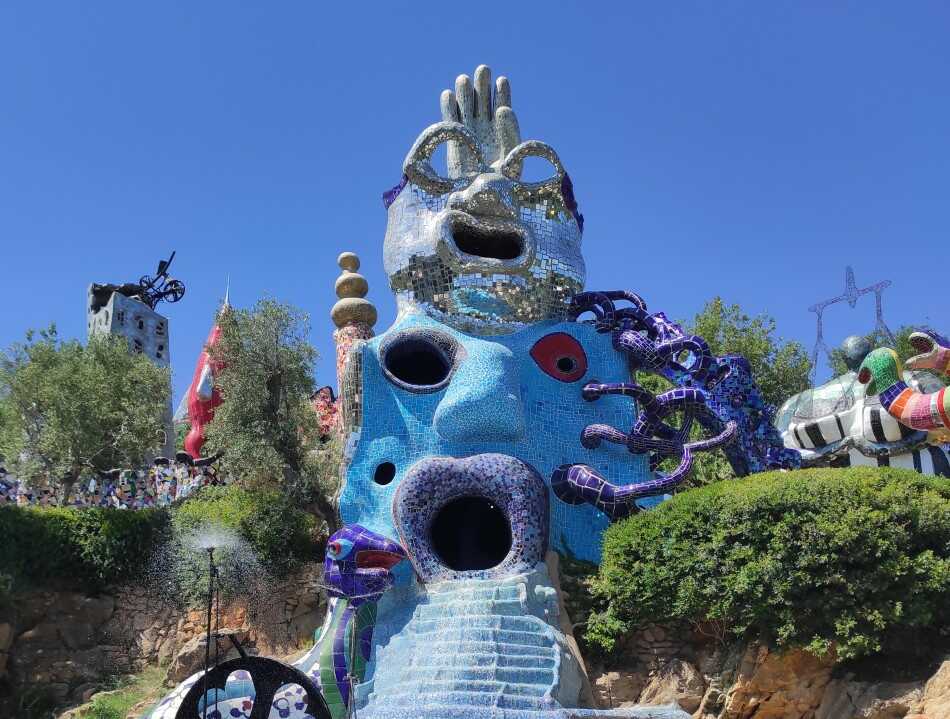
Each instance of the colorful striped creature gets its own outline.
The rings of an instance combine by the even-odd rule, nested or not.
[[[858,374],[858,381],[866,385],[866,396],[871,397],[878,394],[881,404],[887,412],[907,427],[918,430],[935,431],[950,429],[950,397],[945,388],[933,393],[922,393],[909,387],[903,380],[901,361],[894,350],[887,348],[878,348],[869,353],[860,366]]]

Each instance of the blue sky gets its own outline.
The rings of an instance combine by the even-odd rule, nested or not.
[[[853,264],[859,286],[889,277],[895,283],[883,296],[889,325],[924,322],[946,331],[950,99],[950,6],[945,3],[441,3],[38,3],[14,1],[0,5],[0,266],[6,304],[0,316],[0,347],[21,339],[26,329],[55,321],[64,336],[84,336],[85,286],[91,281],[132,281],[175,248],[175,272],[189,287],[184,301],[168,307],[176,398],[184,390],[229,275],[233,302],[246,306],[266,292],[311,312],[320,383],[334,382],[330,312],[338,252],[359,252],[383,330],[393,318],[393,303],[382,272],[381,247],[386,218],[379,195],[399,179],[402,160],[417,134],[438,117],[438,93],[481,62],[510,78],[523,137],[546,140],[556,148],[571,175],[586,223],[584,239],[589,288],[631,288],[674,317],[690,316],[715,294],[754,313],[771,313],[783,336],[812,345],[816,327],[807,306],[843,291],[845,265]],[[828,344],[873,327],[873,300],[867,297],[856,309],[833,307],[825,318]]]

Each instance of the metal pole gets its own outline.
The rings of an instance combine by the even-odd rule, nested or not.
[[[210,658],[211,624],[212,620],[212,606],[214,594],[214,585],[215,571],[213,557],[214,547],[208,547],[209,569],[209,580],[207,604],[206,633],[206,645],[203,680],[203,699],[207,704],[208,677]],[[206,705],[203,712],[207,709]]]

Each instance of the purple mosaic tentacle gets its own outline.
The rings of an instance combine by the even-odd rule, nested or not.
[[[585,448],[595,449],[604,441],[625,445],[631,453],[648,455],[651,471],[673,456],[679,459],[679,465],[670,473],[658,473],[652,481],[631,485],[613,485],[586,464],[562,465],[552,475],[552,489],[561,500],[573,504],[589,502],[615,520],[636,511],[636,499],[666,492],[683,481],[692,468],[693,453],[725,445],[736,436],[736,423],[732,422],[725,426],[709,407],[710,390],[730,373],[731,367],[715,357],[703,337],[687,334],[661,312],[650,314],[641,296],[625,291],[582,292],[574,297],[569,314],[575,320],[586,311],[594,314],[597,332],[611,331],[613,347],[628,356],[631,369],[661,375],[681,385],[657,396],[635,382],[586,384],[582,390],[583,400],[594,401],[605,395],[627,396],[636,401],[639,409],[635,423],[628,433],[604,424],[591,424],[582,431],[581,442]],[[688,441],[696,419],[704,430],[716,435],[694,442]],[[678,426],[665,420],[676,412],[682,413]],[[627,302],[631,306],[617,307],[617,302]],[[679,361],[684,352],[689,359]]]
[[[615,485],[610,483],[593,468],[583,464],[563,465],[552,474],[552,489],[557,497],[568,504],[590,503],[613,520],[618,520],[638,511],[636,499],[666,493],[680,484],[688,475],[692,467],[694,452],[712,449],[730,441],[736,433],[736,423],[730,422],[724,431],[717,436],[682,445],[679,465],[671,473],[658,475],[656,479],[646,482],[628,485]]]

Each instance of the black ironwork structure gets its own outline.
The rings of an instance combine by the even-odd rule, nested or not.
[[[211,715],[209,708],[212,701],[216,704],[224,700],[228,678],[235,672],[243,671],[249,674],[254,685],[254,694],[252,708],[248,719],[268,719],[275,697],[279,690],[289,685],[297,685],[304,691],[299,700],[306,701],[306,712],[316,719],[331,719],[331,714],[319,688],[306,674],[295,667],[267,657],[249,656],[234,634],[227,635],[240,656],[223,662],[219,662],[220,612],[220,589],[219,572],[214,560],[214,547],[208,547],[209,581],[206,608],[206,642],[204,672],[200,680],[195,683],[184,697],[176,713],[176,719],[197,719]],[[213,662],[211,646],[212,635],[215,641]],[[212,699],[207,699],[210,691]]]
[[[176,253],[173,251],[167,260],[160,260],[155,276],[144,274],[137,283],[114,284],[110,283],[100,284],[93,284],[92,289],[93,299],[91,308],[94,313],[107,304],[113,292],[117,292],[125,296],[137,299],[153,310],[162,301],[173,303],[180,301],[184,297],[185,291],[185,283],[171,277],[168,271]]]

